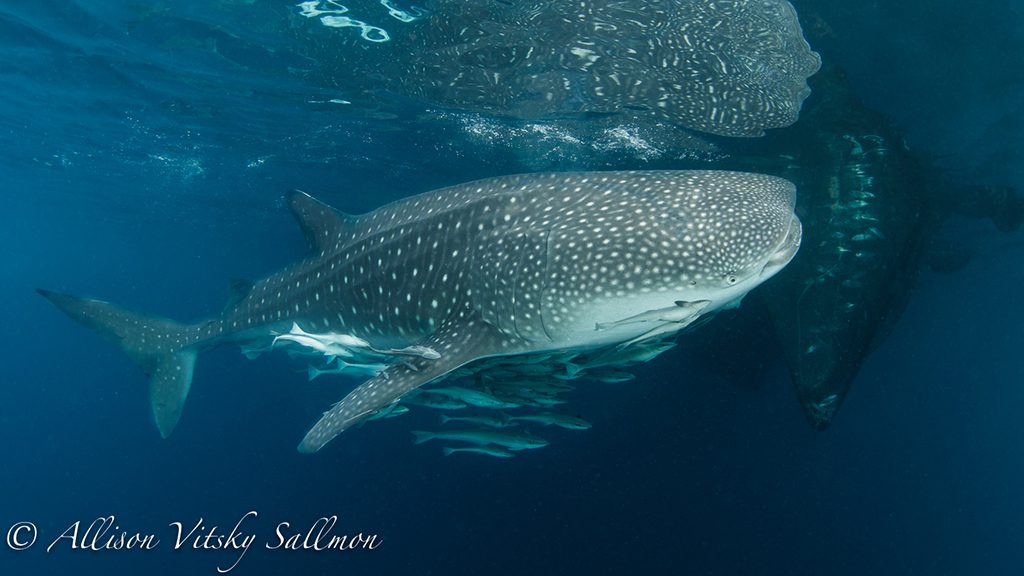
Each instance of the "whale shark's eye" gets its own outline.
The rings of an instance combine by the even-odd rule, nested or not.
[[[734,275],[728,275],[726,278],[728,284],[732,285],[736,283],[738,278]]]

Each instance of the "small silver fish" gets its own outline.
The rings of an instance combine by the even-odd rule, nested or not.
[[[635,375],[626,371],[610,369],[591,369],[584,373],[584,378],[606,383],[619,383],[629,381],[635,379]]]
[[[241,343],[240,348],[243,355],[248,359],[254,359],[267,352],[273,349],[273,344],[269,343],[264,345],[253,342]]]
[[[422,431],[412,431],[415,444],[420,444],[434,439],[451,440],[461,441],[479,445],[494,444],[505,447],[510,450],[537,449],[549,444],[546,440],[529,435],[502,431],[477,429],[436,432]]]
[[[443,447],[444,456],[449,456],[454,453],[472,453],[486,455],[494,457],[507,458],[514,457],[515,454],[504,448],[492,445],[482,445],[478,446],[468,446],[455,448],[449,447]]]
[[[469,405],[463,402],[439,396],[432,396],[428,394],[418,394],[416,396],[402,399],[402,403],[425,407],[435,409],[442,409],[446,410],[461,409],[467,408]]]
[[[567,429],[578,430],[588,429],[592,427],[591,423],[577,417],[549,412],[511,416],[510,419],[514,421],[529,422],[539,423],[543,426],[554,425]]]
[[[519,404],[501,399],[491,394],[478,390],[460,387],[444,387],[440,388],[431,388],[425,391],[432,394],[444,396],[456,401],[475,406],[485,408],[498,408],[505,409],[518,407]]]
[[[494,415],[484,415],[470,416],[452,417],[442,414],[440,417],[442,425],[451,422],[462,422],[486,426],[493,428],[503,428],[517,425],[509,415],[500,412]]]
[[[308,366],[308,380],[311,381],[322,375],[329,374],[342,374],[352,376],[374,376],[384,370],[388,366],[385,364],[369,364],[349,363],[337,357],[334,364],[324,368],[318,368],[312,365]]]
[[[411,410],[407,407],[398,403],[394,403],[381,410],[367,419],[370,420],[375,420],[393,418],[403,415],[409,412]]]
[[[515,397],[515,401],[519,404],[524,406],[543,407],[550,407],[567,403],[567,401],[554,397],[542,395],[536,395],[526,396],[520,395]]]

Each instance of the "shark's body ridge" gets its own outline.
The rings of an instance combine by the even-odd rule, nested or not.
[[[323,415],[299,446],[304,452],[316,451],[338,433],[392,405],[405,394],[473,361],[489,357],[621,347],[664,338],[739,298],[789,263],[800,244],[801,228],[793,212],[795,188],[784,179],[748,173],[708,171],[649,171],[531,174],[501,177],[453,186],[404,199],[357,217],[343,214],[299,191],[289,195],[289,203],[310,243],[312,254],[301,262],[254,284],[236,284],[232,302],[220,317],[190,326],[129,312],[108,303],[39,290],[63,311],[118,344],[149,375],[152,410],[161,434],[166,437],[176,425],[189,389],[196,355],[202,349],[228,342],[242,343],[252,350],[265,349],[283,341],[332,358],[353,355],[367,365],[388,360],[387,367],[358,387]]]

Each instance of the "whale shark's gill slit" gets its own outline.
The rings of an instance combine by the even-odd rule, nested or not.
[[[527,228],[516,238],[518,242],[514,256],[515,267],[511,271],[513,278],[513,316],[514,332],[516,336],[530,342],[550,341],[551,337],[543,323],[543,310],[544,278],[547,266],[547,232],[542,229],[535,230]]]
[[[525,330],[521,330],[519,326],[523,316],[520,307],[520,300],[519,296],[520,284],[520,279],[524,272],[523,268],[527,247],[527,238],[525,233],[522,233],[516,237],[517,244],[513,252],[516,264],[509,272],[512,276],[511,309],[512,333],[519,337],[524,337]]]
[[[545,336],[549,341],[553,341],[554,338],[548,329],[545,317],[545,306],[548,287],[548,281],[550,277],[550,271],[551,261],[550,257],[551,249],[550,238],[551,230],[548,228],[543,230],[544,244],[543,255],[544,253],[544,260],[542,265],[539,269],[540,276],[542,283],[537,292],[538,314],[540,324]]]

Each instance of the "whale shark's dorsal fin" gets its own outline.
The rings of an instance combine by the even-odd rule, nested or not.
[[[344,430],[373,416],[411,391],[477,359],[498,354],[515,353],[517,342],[481,319],[477,313],[448,322],[420,344],[438,352],[439,357],[410,357],[390,365],[374,377],[357,387],[325,413],[305,437],[299,447],[300,452],[310,453],[316,451]]]
[[[292,190],[288,195],[288,204],[293,214],[298,222],[311,249],[317,253],[321,253],[343,241],[349,236],[358,218],[339,211],[327,204],[320,201],[300,190]]]

